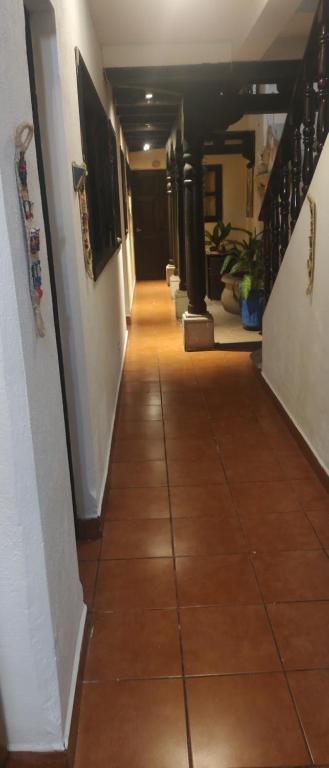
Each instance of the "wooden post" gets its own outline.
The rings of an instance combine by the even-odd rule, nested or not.
[[[303,185],[302,189],[304,198],[306,195],[313,176],[314,166],[313,150],[314,138],[314,96],[313,85],[311,81],[306,81],[304,85],[304,115],[303,119],[304,125],[303,135],[304,151],[304,155],[302,173]]]
[[[194,135],[184,140],[184,190],[185,204],[184,208],[185,218],[185,247],[187,278],[188,310],[183,314],[184,346],[186,351],[208,349],[214,347],[214,324],[213,317],[208,313],[205,298],[206,289],[205,270],[205,250],[203,200],[203,168],[202,164],[203,148],[203,139]]]
[[[185,245],[188,300],[189,298],[188,313],[198,315],[206,314],[207,310],[205,299],[206,288],[205,275],[205,249],[203,203],[203,168],[202,164],[203,148],[203,141],[199,139],[194,139],[186,143],[184,155],[185,225]]]
[[[319,104],[317,126],[316,155],[316,162],[318,160],[323,148],[329,129],[329,9],[328,0],[322,0],[318,46],[318,94]]]
[[[270,222],[271,238],[271,284],[274,284],[280,265],[280,205],[279,194],[278,181],[277,178],[273,184],[273,189],[271,195],[271,218]]]
[[[300,191],[301,181],[301,142],[300,123],[298,122],[293,126],[292,149],[292,185],[290,209],[291,221],[291,232],[293,231],[300,211],[301,203],[301,195]]]
[[[167,160],[166,186],[168,205],[168,219],[169,239],[169,264],[175,265],[174,254],[173,228],[173,202],[172,179],[172,173],[171,168]]]
[[[264,280],[265,299],[267,303],[267,301],[270,295],[272,287],[271,274],[271,242],[270,219],[270,209],[265,210],[264,224],[263,239],[262,243],[264,258],[265,275]]]
[[[290,232],[289,229],[289,196],[290,190],[289,169],[286,157],[280,170],[280,264],[284,257],[286,249],[288,245]]]
[[[180,291],[186,291],[186,268],[185,245],[185,229],[184,206],[184,156],[182,139],[180,130],[178,131],[176,141],[176,158],[177,180],[178,215],[178,241],[179,267],[178,271],[180,279],[180,283],[179,287]]]

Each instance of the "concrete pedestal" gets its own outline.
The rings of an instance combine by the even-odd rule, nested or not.
[[[173,300],[175,299],[175,295],[178,289],[179,289],[180,279],[178,275],[173,274],[170,278],[170,287],[171,299]]]
[[[175,274],[175,265],[173,264],[168,263],[166,267],[166,281],[168,286],[170,286],[170,280],[171,276]]]
[[[208,313],[204,315],[192,315],[187,312],[183,313],[183,324],[184,346],[185,351],[189,351],[208,350],[214,348],[214,318]]]
[[[181,319],[183,315],[187,310],[188,304],[188,298],[187,291],[183,291],[178,289],[179,290],[176,290],[175,298],[176,310],[176,317],[177,319]]]

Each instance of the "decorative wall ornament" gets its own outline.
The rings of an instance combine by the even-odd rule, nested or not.
[[[85,176],[80,184],[78,190],[80,211],[81,227],[83,248],[85,267],[88,277],[92,280],[94,280],[92,251],[91,248],[89,230],[89,221],[88,206],[85,182]]]
[[[263,150],[260,155],[257,164],[256,170],[257,186],[258,192],[262,198],[264,197],[268,181],[273,167],[276,154],[278,148],[279,142],[273,131],[272,126],[268,126],[266,143]]]
[[[34,134],[34,129],[31,124],[24,122],[17,127],[15,137],[15,168],[18,193],[25,233],[31,301],[34,313],[37,336],[45,337],[45,328],[41,312],[41,300],[43,295],[40,256],[40,230],[33,225],[33,204],[29,198],[29,192],[27,182],[27,165],[25,156]]]
[[[79,189],[82,185],[88,172],[86,164],[83,162],[79,164],[75,162],[72,162],[72,166],[73,184],[75,191],[79,191]]]
[[[309,247],[309,256],[307,262],[308,284],[306,291],[307,296],[311,294],[313,289],[314,276],[315,258],[316,225],[316,204],[313,198],[308,194],[307,199],[309,203],[310,209],[310,224]]]

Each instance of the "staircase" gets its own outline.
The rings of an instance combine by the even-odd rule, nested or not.
[[[264,229],[265,285],[265,294],[268,301],[300,212],[302,204],[307,194],[329,130],[329,0],[321,0],[318,6],[300,70],[295,85],[283,132],[259,217]]]

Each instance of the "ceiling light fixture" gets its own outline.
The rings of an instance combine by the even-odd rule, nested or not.
[[[149,92],[145,94],[145,98],[148,102],[149,101],[153,99],[153,93]]]
[[[146,151],[150,150],[151,146],[149,143],[145,143],[143,146],[143,150]]]

